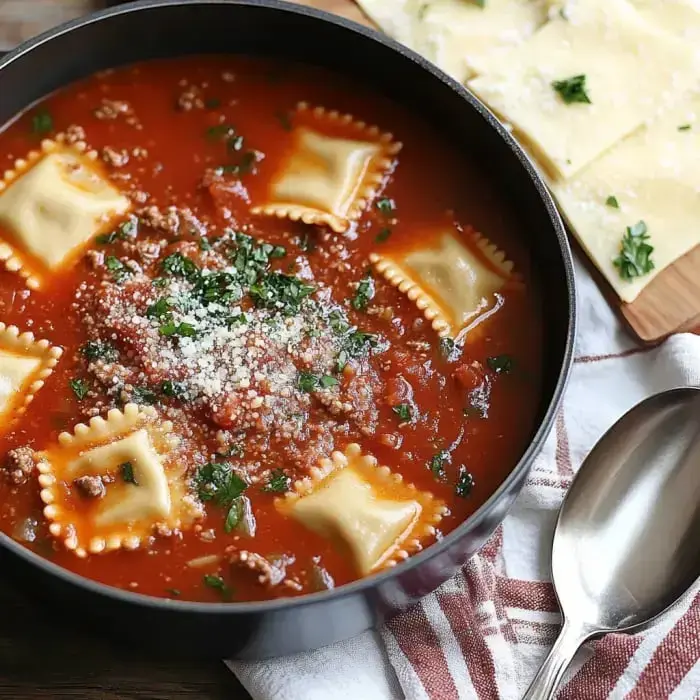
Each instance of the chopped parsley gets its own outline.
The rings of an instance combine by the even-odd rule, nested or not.
[[[382,198],[376,204],[377,208],[382,214],[386,215],[390,215],[394,210],[395,206],[393,200],[386,198]]]
[[[325,375],[320,378],[320,386],[325,389],[330,388],[339,384],[339,380],[334,377],[329,375]]]
[[[292,123],[291,118],[288,112],[279,111],[275,113],[275,116],[282,127],[286,131],[292,131]]]
[[[32,118],[32,125],[31,123],[32,132],[37,135],[45,135],[49,133],[53,130],[53,119],[48,109],[42,108],[35,113]]]
[[[225,582],[223,578],[217,575],[207,574],[203,576],[203,583],[208,587],[218,592],[221,596],[223,600],[230,600],[232,596],[232,590]]]
[[[215,141],[228,140],[235,137],[236,133],[236,129],[233,125],[224,123],[225,124],[220,124],[210,127],[206,130],[206,135],[208,139]]]
[[[198,494],[202,501],[211,501],[220,506],[229,506],[235,499],[239,498],[246,489],[248,485],[232,468],[229,463],[207,463],[199,468],[195,478]]]
[[[440,338],[439,345],[440,353],[444,359],[449,360],[453,359],[455,352],[456,344],[454,340],[448,337]]]
[[[105,265],[112,274],[114,281],[118,283],[122,282],[127,277],[131,274],[131,270],[115,256],[107,256],[105,259]]]
[[[199,269],[193,261],[179,253],[174,253],[169,255],[162,261],[161,265],[163,272],[169,275],[177,277],[182,277],[191,280],[197,277],[199,273]]]
[[[298,239],[298,246],[303,252],[310,253],[314,251],[316,247],[316,243],[312,233],[306,232]]]
[[[179,589],[173,588],[168,588],[167,587],[166,592],[170,595],[177,597],[181,595],[181,591]]]
[[[133,464],[128,461],[123,463],[119,467],[122,479],[125,483],[129,483],[138,486],[138,482],[135,477],[134,473]]]
[[[173,306],[172,302],[173,300],[169,298],[160,298],[146,309],[146,316],[150,319],[161,320],[170,319],[172,316],[171,310]]]
[[[111,244],[118,240],[126,240],[136,237],[138,232],[138,219],[135,217],[130,217],[111,232],[97,236],[95,240],[100,244]]]
[[[620,207],[619,203],[616,197],[612,195],[607,197],[606,202],[605,202],[607,206],[612,208],[619,209]]]
[[[342,371],[350,359],[362,357],[369,349],[378,347],[379,342],[376,335],[358,330],[354,330],[344,339],[342,347],[338,355],[336,367],[337,371]]]
[[[434,477],[439,480],[443,480],[446,476],[444,467],[446,462],[449,460],[449,454],[446,450],[441,450],[431,458],[430,465],[430,469]]]
[[[375,294],[374,280],[372,279],[371,274],[367,274],[358,284],[355,294],[351,302],[353,308],[359,311],[364,311]]]
[[[317,289],[313,286],[306,284],[296,277],[290,276],[277,272],[273,272],[266,275],[257,283],[252,285],[249,291],[250,295],[258,307],[279,310],[288,315],[292,315],[298,312],[304,299],[310,295]]]
[[[686,124],[678,126],[678,131],[688,131],[692,129],[692,126],[689,124]]]
[[[219,108],[221,105],[221,100],[217,98],[209,98],[205,100],[205,106],[206,108],[211,110]]]
[[[506,354],[502,354],[496,356],[488,357],[486,361],[489,368],[497,374],[502,374],[511,372],[514,366],[514,362],[512,357]]]
[[[584,103],[591,104],[590,98],[586,90],[586,76],[582,74],[565,79],[554,81],[551,84],[554,90],[558,93],[565,104]]]
[[[186,393],[186,388],[184,384],[170,380],[161,381],[160,389],[161,393],[168,397],[181,399]]]
[[[290,486],[291,480],[281,469],[274,469],[270,474],[267,484],[263,487],[262,491],[272,493],[282,493],[288,491]]]
[[[626,232],[622,239],[619,256],[613,260],[613,264],[618,270],[620,277],[626,281],[630,281],[637,277],[647,274],[653,270],[655,266],[650,256],[655,249],[647,242],[650,238],[645,221],[640,221],[631,227],[627,227]]]
[[[486,0],[471,0],[472,4],[473,4],[482,9],[486,8]]]
[[[349,331],[351,327],[340,311],[334,310],[329,315],[330,326],[334,333],[342,335]]]
[[[461,498],[467,498],[471,493],[475,483],[472,474],[468,471],[464,465],[461,465],[459,469],[459,473],[455,487],[455,494]]]
[[[402,403],[392,407],[392,411],[400,418],[402,422],[410,422],[412,419],[412,409],[410,404],[406,403]]]
[[[177,324],[171,321],[164,324],[159,327],[159,334],[168,337],[196,337],[197,332],[194,326],[185,322],[181,322]]]
[[[107,362],[113,362],[117,360],[118,356],[118,352],[116,348],[108,342],[96,341],[89,341],[81,347],[80,352],[90,362],[101,359]]]
[[[201,237],[198,241],[198,246],[201,251],[206,252],[212,250],[212,245],[207,238],[203,237]]]
[[[390,236],[392,232],[390,228],[382,228],[375,238],[376,243],[382,243],[386,241]]]
[[[238,163],[221,166],[215,170],[220,175],[224,174],[241,175],[251,172],[257,161],[257,157],[255,151],[248,151],[243,153]]]
[[[142,387],[138,386],[133,388],[131,395],[131,401],[140,405],[152,405],[157,403],[158,397],[154,391],[147,387]]]
[[[300,372],[298,382],[298,387],[301,391],[308,392],[312,392],[318,388],[319,380],[317,376],[311,373],[307,372]]]
[[[79,379],[72,379],[69,383],[72,390],[77,399],[81,401],[86,397],[89,391],[89,386],[87,382],[83,380]]]

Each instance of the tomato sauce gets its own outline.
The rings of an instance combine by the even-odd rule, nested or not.
[[[204,500],[205,515],[195,526],[152,539],[138,550],[78,557],[48,533],[35,473],[22,484],[0,476],[0,528],[31,549],[74,572],[109,585],[156,596],[208,601],[264,599],[281,595],[298,595],[358,578],[347,552],[275,510],[274,499],[321,458],[353,441],[408,481],[444,500],[450,512],[440,523],[438,537],[459,525],[492,494],[521,457],[534,428],[541,387],[542,304],[518,220],[474,164],[460,157],[448,140],[406,110],[354,82],[316,68],[243,57],[190,57],[145,63],[101,73],[49,96],[0,132],[0,173],[37,146],[42,137],[71,132],[101,155],[108,178],[134,202],[128,225],[95,240],[76,262],[50,277],[40,289],[31,292],[17,274],[0,272],[0,319],[64,349],[63,358],[20,420],[0,436],[0,459],[21,445],[40,451],[55,443],[59,433],[130,400],[153,404],[185,438],[180,458],[186,461],[189,487],[196,493],[204,464],[230,464],[243,481],[255,529],[225,531],[228,503]],[[327,294],[318,305],[336,308],[348,325],[381,340],[354,365],[326,375],[302,372],[294,381],[314,384],[257,428],[240,422],[240,406],[225,391],[210,399],[182,400],[176,389],[181,381],[200,388],[201,378],[185,361],[157,364],[165,347],[162,328],[172,322],[176,334],[187,335],[167,307],[153,311],[164,258],[175,253],[205,268],[211,260],[263,242],[280,248],[267,256],[267,267]],[[251,204],[262,200],[288,145],[294,107],[300,100],[349,114],[391,133],[404,145],[379,195],[347,233],[250,213]],[[511,259],[522,283],[503,292],[500,307],[453,348],[441,341],[412,301],[378,275],[368,275],[370,253],[416,247],[428,232],[453,223],[481,232]],[[249,569],[228,564],[229,552],[248,551],[276,564],[294,585],[265,587]],[[364,392],[345,393],[348,413],[334,414],[315,394],[319,381],[349,387],[355,370]],[[89,352],[107,337],[119,353],[120,379],[110,386],[112,369],[96,370]],[[272,342],[260,350],[260,367],[289,367]],[[153,339],[129,321],[132,313],[155,320]],[[312,330],[303,326],[321,348],[335,321]],[[366,278],[369,299],[356,301]],[[12,242],[12,233],[0,227],[0,239]],[[254,307],[244,298],[239,315]]]

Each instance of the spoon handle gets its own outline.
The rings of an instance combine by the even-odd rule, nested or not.
[[[564,673],[580,647],[591,635],[593,630],[583,625],[574,625],[565,620],[559,635],[549,654],[531,684],[523,700],[551,700],[554,696],[560,681]]]

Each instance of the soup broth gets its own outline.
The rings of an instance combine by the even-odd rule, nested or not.
[[[65,568],[105,584],[154,596],[206,601],[256,600],[318,592],[395,565],[459,525],[491,495],[516,463],[531,437],[540,396],[541,306],[519,222],[476,164],[465,160],[448,139],[396,104],[340,76],[306,66],[227,55],[158,61],[107,71],[52,94],[0,132],[0,256],[5,264],[0,283],[0,528],[22,544]]]

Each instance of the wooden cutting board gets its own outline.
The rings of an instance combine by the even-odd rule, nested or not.
[[[623,303],[581,249],[574,243],[583,259],[588,260],[588,266],[611,305],[619,310],[622,317],[632,332],[644,343],[657,343],[672,333],[697,330],[700,323],[700,246],[691,251],[657,276],[644,290],[632,304]],[[301,4],[328,11],[369,26],[374,26],[352,0],[297,0]]]

